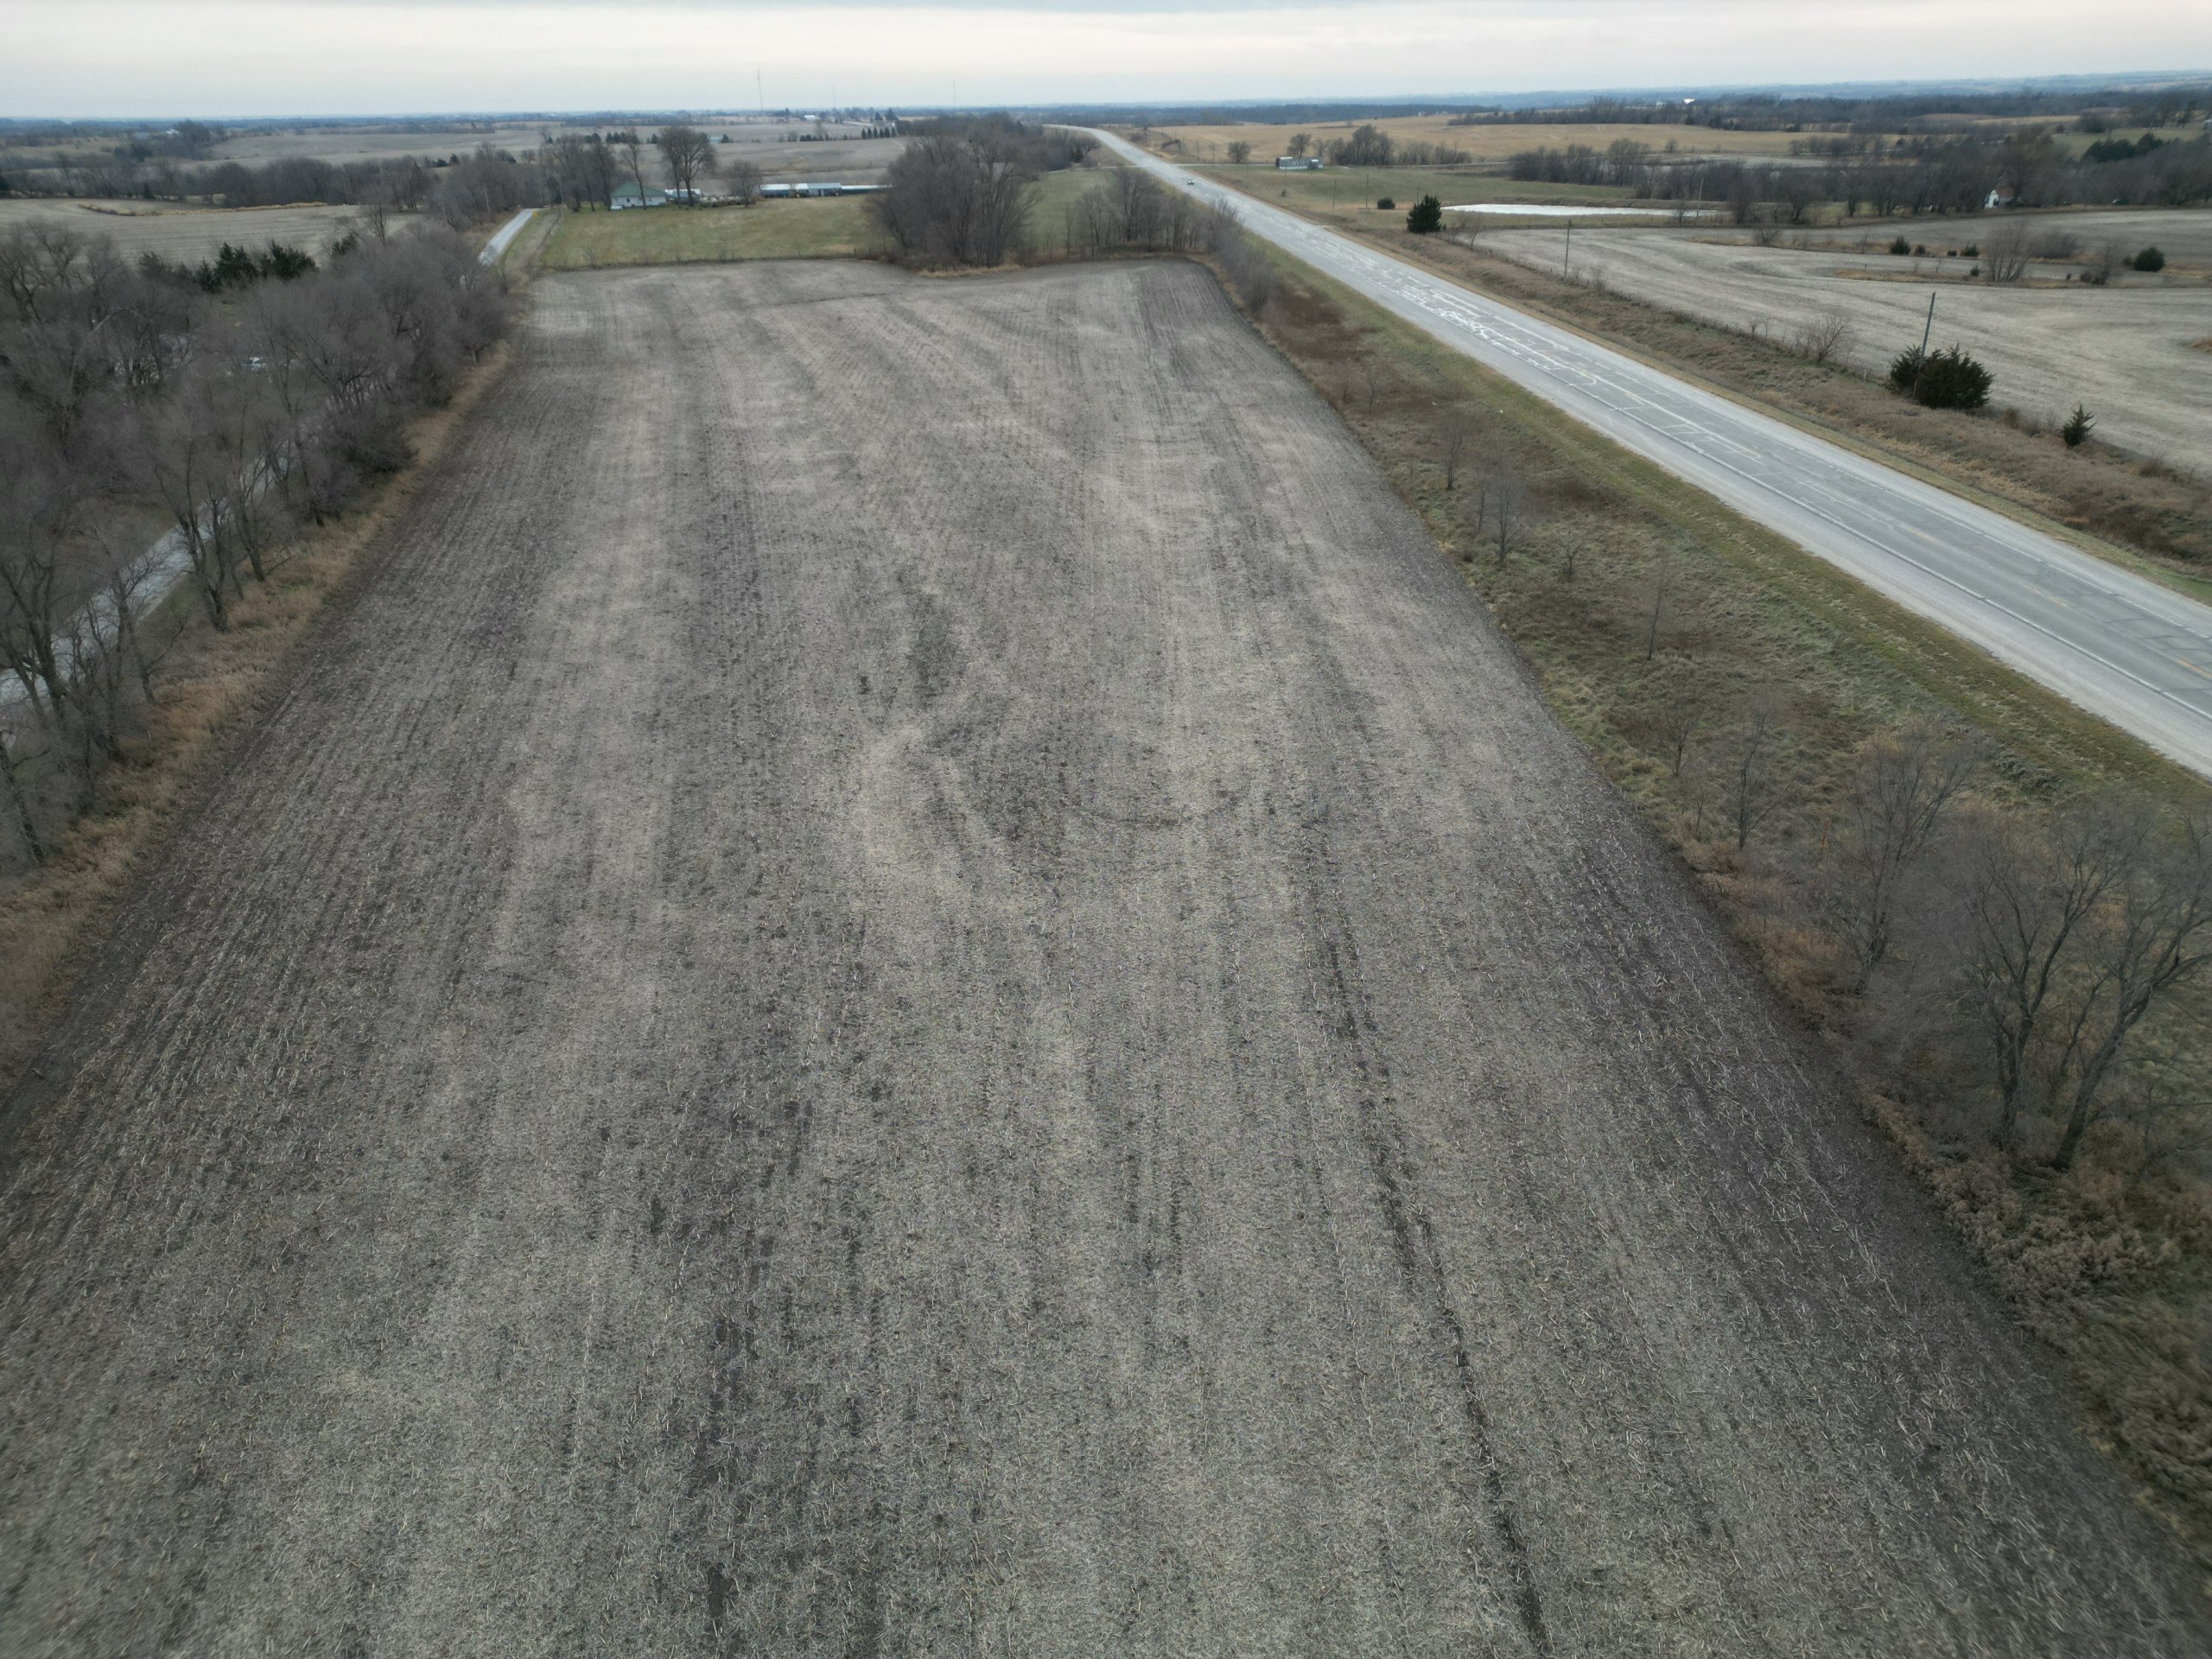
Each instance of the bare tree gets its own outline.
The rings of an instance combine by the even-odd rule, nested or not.
[[[1294,158],[1306,158],[1312,143],[1311,133],[1300,131],[1292,135],[1288,142],[1287,154]]]
[[[2121,874],[2113,899],[2090,932],[2086,988],[2063,1051],[2062,1071],[2072,1076],[2065,1122],[2052,1161],[2059,1170],[2070,1167],[2130,1038],[2164,996],[2212,962],[2212,828],[2201,814],[2184,820],[2173,834],[2148,837]]]
[[[1981,244],[1980,261],[1985,279],[1993,283],[2008,283],[2018,281],[2024,273],[2030,255],[2030,240],[2027,225],[2019,219],[2010,219],[1999,226]]]
[[[1445,483],[1447,493],[1455,488],[1457,470],[1472,437],[1472,423],[1464,413],[1456,412],[1447,417],[1444,430],[1444,459]]]
[[[1853,330],[1849,315],[1840,307],[1829,307],[1799,323],[1793,334],[1793,350],[1815,364],[1825,365],[1840,357],[1849,347]]]
[[[1754,697],[1738,725],[1731,744],[1728,779],[1731,810],[1737,849],[1746,849],[1754,830],[1770,817],[1780,801],[1777,774],[1780,760],[1781,737],[1772,702],[1765,696]]]
[[[1655,725],[1660,755],[1667,760],[1670,776],[1681,777],[1689,747],[1704,724],[1705,710],[1702,701],[1694,695],[1676,695],[1669,697],[1662,705]]]
[[[1226,147],[1227,160],[1233,165],[1245,165],[1250,161],[1252,148],[1249,142],[1240,140],[1230,143]]]
[[[2125,1172],[2131,1183],[2139,1185],[2178,1160],[2212,1148],[2212,1103],[2196,1090],[2177,1088],[2162,1077],[2150,1077],[2135,1079],[2135,1086],[2105,1107],[2104,1116],[2120,1120],[2133,1133],[2134,1145],[2132,1166]]]
[[[148,412],[133,437],[139,478],[149,493],[162,503],[183,544],[196,590],[211,625],[219,631],[228,628],[232,569],[221,507],[229,482],[226,474],[227,453],[216,372],[202,370],[160,409]]]
[[[1853,990],[1862,990],[1893,947],[1901,903],[1910,879],[1928,854],[1947,812],[1970,781],[1980,760],[1976,748],[1923,725],[1875,738],[1864,747],[1848,807],[1848,830],[1840,842],[1833,901],[1853,964]]]
[[[1002,264],[1016,246],[1023,231],[1034,187],[1027,173],[1014,162],[995,156],[989,145],[976,137],[936,134],[915,141],[890,165],[882,191],[870,200],[871,210],[905,260],[919,264],[989,266]]]
[[[1998,1097],[1997,1145],[2009,1149],[2040,1071],[2054,1079],[2058,1072],[2044,1062],[2054,1023],[2063,1029],[2069,983],[2087,931],[2141,846],[2149,827],[2141,814],[2104,808],[2069,811],[2041,837],[2018,826],[1987,821],[1969,853],[1962,884],[1968,999],[1991,1048]]]
[[[1365,392],[1365,408],[1372,411],[1379,391],[1380,378],[1378,361],[1373,350],[1362,350],[1356,359],[1355,367]]]
[[[751,206],[760,199],[763,183],[763,173],[759,165],[739,157],[724,163],[724,176],[729,198],[739,206]]]
[[[44,864],[49,851],[40,831],[28,779],[24,776],[24,757],[18,752],[22,739],[0,721],[0,789],[4,789],[19,835],[34,863]]]
[[[648,147],[633,130],[621,135],[613,147],[619,175],[626,178],[634,184],[639,193],[640,204],[645,200],[647,189],[644,176],[645,155]]]
[[[1513,549],[1520,544],[1534,517],[1533,505],[1526,486],[1516,475],[1500,473],[1487,492],[1495,562],[1503,567]]]
[[[658,137],[661,161],[677,199],[683,203],[696,203],[700,182],[718,174],[720,163],[710,137],[696,128],[681,124],[663,129]]]
[[[1654,658],[1667,606],[1675,587],[1675,576],[1672,556],[1662,554],[1653,574],[1649,609],[1648,614],[1644,659],[1649,662]]]
[[[563,134],[541,150],[556,189],[570,208],[579,208],[588,203],[605,208],[611,201],[621,164],[615,152],[600,135]]]
[[[82,528],[90,503],[89,480],[69,448],[55,442],[14,409],[0,407],[0,450],[8,459],[0,468],[0,661],[16,677],[28,697],[60,709],[69,701],[59,637],[61,626],[78,599],[71,583],[67,552],[71,539]]]

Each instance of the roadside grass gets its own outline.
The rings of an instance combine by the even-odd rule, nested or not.
[[[1306,215],[1357,232],[1395,253],[1472,289],[1568,326],[1980,501],[2201,600],[2212,601],[2212,479],[2200,478],[2099,443],[2068,449],[2057,435],[1992,411],[1976,414],[1922,409],[1871,378],[1839,365],[1814,363],[1779,341],[1699,321],[1618,294],[1597,283],[1577,282],[1471,247],[1452,237],[1416,237],[1405,231],[1402,214],[1313,212]],[[1265,186],[1224,168],[1213,175],[1267,201],[1278,200]]]
[[[1869,1118],[1891,1139],[2016,1319],[2055,1351],[2095,1436],[2203,1560],[2212,1564],[2212,1374],[2198,1339],[2212,1313],[2212,1199],[2186,1159],[2149,1168],[2123,1125],[2106,1125],[2068,1175],[1997,1156],[1989,1146],[1973,1060],[1901,1040],[1890,1012],[1848,990],[1820,907],[1820,880],[1868,741],[1925,722],[1978,734],[1988,748],[1977,810],[2033,817],[2084,794],[2122,789],[2183,805],[2203,801],[2204,784],[2127,737],[1277,251],[1278,286],[1260,321],[1264,333],[1346,419],[1523,654],[1556,713],[1678,853],[1772,984],[1855,1081]],[[1770,710],[1779,747],[1775,810],[1740,850],[1728,817],[1727,787],[1749,710]],[[2204,1074],[2212,988],[2199,987],[2162,1038],[2185,1071]],[[1501,488],[1529,493],[1527,528],[1501,560],[1480,510]],[[1446,485],[1452,428],[1467,432]],[[1680,766],[1671,751],[1690,714]]]
[[[0,890],[0,1099],[34,1060],[137,873],[177,823],[225,745],[246,729],[260,711],[262,690],[276,681],[317,618],[354,569],[362,552],[416,489],[506,365],[512,347],[501,344],[470,371],[448,404],[420,417],[406,432],[412,461],[350,512],[309,532],[271,563],[269,582],[252,584],[233,606],[231,627],[220,633],[207,626],[188,585],[182,583],[142,626],[149,636],[171,640],[157,672],[158,695],[119,761],[103,774],[94,805],[74,823],[46,864]]]

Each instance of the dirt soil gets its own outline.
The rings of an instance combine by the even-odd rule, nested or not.
[[[2135,1506],[1682,875],[1550,716],[1515,654],[1343,426],[1189,264],[1127,264],[946,282],[853,264],[639,270],[541,279],[516,363],[400,520],[291,690],[153,869],[49,1065],[0,1117],[0,1649],[9,1653],[2163,1654],[2203,1650],[2205,1609],[2174,1546]]]
[[[1638,300],[1736,329],[1754,327],[1787,345],[1800,326],[1834,309],[1851,321],[1844,359],[1863,372],[1880,375],[1897,352],[1921,340],[1934,295],[1936,345],[1961,345],[1993,371],[1992,403],[2055,426],[2080,402],[2097,416],[2099,436],[2135,452],[2200,474],[2212,453],[2212,355],[2190,346],[2212,331],[2212,294],[2199,277],[2126,276],[2105,289],[2060,283],[2065,266],[2033,267],[2037,285],[1999,286],[1963,280],[1974,261],[1755,246],[1698,230],[1575,228],[1574,270]],[[1565,233],[1554,228],[1481,232],[1483,249],[1556,272]],[[1941,253],[1989,234],[1992,220],[1895,226]],[[2034,220],[2092,243],[2105,238],[2104,216],[2082,213]],[[2141,224],[2160,215],[2129,214],[2128,251],[2158,235]],[[2172,213],[2176,241],[2212,214]],[[1885,242],[1889,226],[1870,234]]]

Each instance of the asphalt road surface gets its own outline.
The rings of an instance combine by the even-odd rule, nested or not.
[[[942,282],[869,264],[786,262],[541,278],[515,358],[322,628],[287,692],[149,872],[48,1065],[0,1114],[0,1653],[16,1656],[843,1655],[2157,1656],[2205,1649],[2203,1605],[2172,1541],[2144,1518],[1675,866],[1560,728],[1485,613],[1338,420],[1189,264],[1140,262]]]
[[[2212,777],[2212,609],[1951,494],[1309,222],[1098,133],[1111,152],[1207,200],[1228,203],[1252,231],[1769,528],[1779,532],[2201,774]]]

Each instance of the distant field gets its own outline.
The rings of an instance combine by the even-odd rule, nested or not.
[[[663,208],[613,213],[597,211],[563,214],[538,262],[548,270],[787,258],[846,257],[883,251],[887,245],[868,213],[868,196],[763,202],[749,207]],[[1065,208],[1104,180],[1104,173],[1091,169],[1065,169],[1042,180],[1030,220],[1036,243],[1048,248],[1065,245]]]
[[[1476,163],[1495,163],[1519,151],[1546,146],[1555,148],[1579,143],[1601,149],[1624,138],[1664,151],[1670,143],[1687,155],[1788,156],[1790,141],[1803,135],[1732,131],[1673,124],[1494,124],[1454,127],[1445,116],[1381,118],[1370,124],[1345,121],[1287,124],[1251,124],[1156,127],[1149,134],[1180,139],[1192,160],[1224,159],[1230,142],[1252,143],[1254,157],[1268,161],[1284,152],[1291,132],[1307,131],[1317,143],[1346,136],[1358,124],[1372,124],[1397,140],[1448,144],[1466,150]]]
[[[564,121],[454,124],[372,123],[245,130],[220,142],[207,159],[256,165],[281,158],[306,157],[341,164],[417,156],[428,160],[468,154],[484,143],[521,156],[535,150],[550,137],[602,130],[620,123],[617,118],[596,124]],[[832,177],[852,182],[874,182],[904,145],[904,139],[861,139],[857,124],[830,124],[743,118],[700,119],[692,123],[716,139],[719,156],[743,156],[773,177]],[[35,174],[54,164],[60,153],[54,147],[0,148],[0,170]],[[658,131],[658,124],[639,123],[639,130],[648,137]]]
[[[257,162],[295,155],[343,162],[415,156],[437,157],[467,154],[486,142],[518,155],[537,149],[550,137],[603,130],[609,124],[548,123],[412,129],[375,125],[247,132],[226,141],[215,151],[218,159]],[[825,177],[852,182],[874,182],[905,143],[901,139],[862,139],[856,125],[817,127],[812,124],[734,119],[702,119],[693,123],[716,140],[719,158],[743,157],[773,177]],[[649,137],[658,130],[654,124],[639,124],[639,131]],[[827,136],[800,143],[797,137],[819,132]]]
[[[240,132],[213,147],[211,159],[252,163],[288,157],[309,157],[335,163],[390,159],[408,156],[442,158],[455,154],[467,155],[486,143],[515,152],[537,147],[549,130],[557,130],[561,124],[506,123],[495,125],[475,124],[440,127],[365,124],[357,126],[313,126],[298,129],[257,129]]]
[[[1796,329],[1832,313],[1849,321],[1841,356],[1857,368],[1878,374],[1898,350],[1919,341],[1934,296],[1936,344],[1961,344],[1995,373],[1992,404],[2054,425],[2079,401],[2097,416],[2100,437],[2195,472],[2212,453],[2212,358],[2188,348],[2212,321],[2212,294],[2201,281],[2171,268],[2161,278],[2126,276],[2101,289],[2061,282],[2066,266],[2037,264],[2032,283],[1998,287],[1967,279],[1970,259],[1912,259],[1817,249],[1760,248],[1714,232],[1578,227],[1573,241],[1576,274],[1670,311],[1788,342]],[[2212,238],[2212,213],[2182,212],[2065,215],[2037,222],[2066,229],[2088,245],[2108,238],[2192,251]],[[1565,244],[1560,231],[1514,229],[1480,234],[1480,249],[1556,271]]]
[[[1510,181],[1471,168],[1407,168],[1330,169],[1320,172],[1277,173],[1270,164],[1240,167],[1212,166],[1203,168],[1205,174],[1279,205],[1349,226],[1389,219],[1402,220],[1403,213],[1425,194],[1436,194],[1447,203],[1499,200],[1545,203],[1586,201],[1594,205],[1618,204],[1630,195],[1621,187],[1564,185]],[[1376,209],[1375,203],[1387,195],[1396,205],[1390,210]]]
[[[259,249],[273,240],[302,247],[319,254],[358,223],[357,208],[320,205],[237,209],[177,207],[140,201],[106,202],[50,199],[0,200],[0,232],[19,225],[37,222],[59,224],[86,235],[108,237],[127,255],[154,251],[166,258],[194,261],[212,256],[224,242]]]

